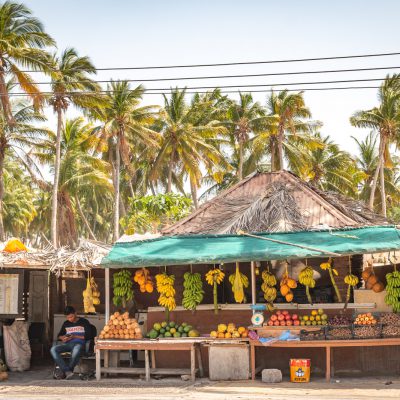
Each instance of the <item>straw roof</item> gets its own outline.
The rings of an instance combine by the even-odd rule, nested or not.
[[[321,229],[371,226],[388,224],[386,219],[372,212],[362,203],[333,192],[324,192],[301,180],[293,174],[287,171],[266,173],[257,172],[249,176],[231,188],[223,192],[211,200],[205,203],[197,210],[189,216],[175,224],[162,230],[162,235],[211,234],[233,234],[240,230],[247,232],[288,232]]]
[[[107,255],[112,247],[102,243],[85,240],[81,240],[78,247],[75,250],[67,247],[62,247],[55,250],[50,246],[44,249],[28,249],[28,251],[23,251],[15,253],[8,253],[4,251],[0,251],[0,267],[35,269],[47,269],[58,275],[62,272],[67,271],[84,270],[88,270],[100,265],[102,258]]]

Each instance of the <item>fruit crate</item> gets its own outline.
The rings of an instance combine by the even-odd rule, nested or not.
[[[326,340],[326,329],[327,328],[323,327],[321,329],[315,330],[302,329],[300,332],[300,341],[305,341]]]
[[[335,326],[330,325],[327,327],[326,338],[328,340],[349,340],[353,339],[354,335],[353,330],[353,325],[351,324],[349,325],[333,325]]]
[[[374,325],[359,325],[353,324],[353,333],[354,339],[374,339],[381,338],[382,336],[382,325],[378,323]]]
[[[400,338],[400,324],[395,324],[397,325],[391,324],[382,324],[382,337],[385,338]]]

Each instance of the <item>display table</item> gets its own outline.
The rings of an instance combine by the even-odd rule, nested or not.
[[[256,340],[250,340],[250,350],[251,370],[252,380],[255,380],[256,368],[256,361],[255,348],[258,347],[303,348],[321,348],[325,349],[326,355],[326,379],[329,383],[331,376],[331,349],[337,347],[361,347],[400,346],[400,338],[395,338],[393,339],[376,339],[342,340],[329,340],[307,341],[280,341],[269,344],[263,344]]]
[[[158,375],[190,375],[193,382],[196,374],[195,359],[197,354],[199,371],[202,378],[203,374],[203,369],[199,345],[203,340],[200,338],[188,338],[186,339],[167,339],[153,340],[149,339],[131,340],[105,339],[97,340],[95,345],[96,361],[96,379],[101,380],[101,373],[113,373],[134,374],[136,375],[145,374],[146,381],[149,381],[151,374]],[[108,351],[122,351],[124,350],[145,350],[145,368],[118,367],[109,367],[108,362]],[[190,351],[190,369],[156,368],[155,351]],[[104,366],[101,365],[101,351],[105,351]],[[149,351],[151,351],[152,360],[150,368]]]

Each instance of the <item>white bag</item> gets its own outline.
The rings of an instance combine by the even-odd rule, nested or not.
[[[11,371],[24,371],[30,368],[31,351],[28,333],[28,329],[29,325],[28,322],[20,321],[15,321],[12,325],[8,326],[3,325],[3,335],[5,355],[6,364]]]

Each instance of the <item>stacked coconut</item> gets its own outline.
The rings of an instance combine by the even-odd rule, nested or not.
[[[101,332],[100,331],[99,339],[141,339],[143,338],[141,330],[138,323],[136,319],[130,317],[128,312],[123,313],[115,312],[110,318],[110,319]]]
[[[365,288],[368,289],[372,290],[377,293],[382,292],[384,289],[384,285],[378,278],[375,274],[374,270],[372,266],[368,266],[370,267],[365,268],[362,273],[362,277],[365,283]]]

